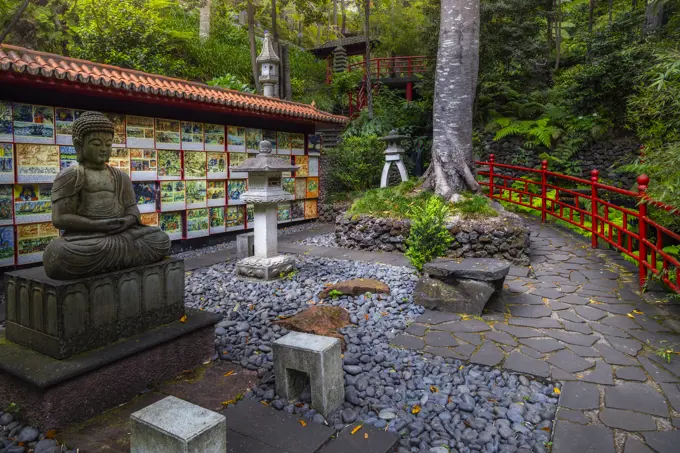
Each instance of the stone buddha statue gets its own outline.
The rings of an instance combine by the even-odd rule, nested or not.
[[[164,258],[170,247],[170,238],[158,228],[142,225],[132,184],[129,176],[118,169],[107,165],[112,152],[113,124],[106,116],[98,112],[84,112],[73,124],[73,143],[76,150],[78,165],[63,169],[55,179],[52,190],[52,217],[54,226],[63,231],[62,236],[52,241],[47,247],[43,255],[43,264],[48,277],[60,280],[74,279],[158,262]]]

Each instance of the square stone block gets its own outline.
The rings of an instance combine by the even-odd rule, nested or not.
[[[254,232],[237,235],[236,239],[237,257],[240,260],[249,257],[254,256]]]
[[[226,418],[222,415],[203,408],[172,396],[170,396],[131,415],[131,453],[226,453]]]
[[[265,258],[253,256],[243,259],[237,262],[235,267],[236,275],[248,279],[269,281],[279,279],[286,276],[295,269],[295,260],[292,256],[286,255],[279,255],[273,257]]]
[[[184,261],[176,259],[166,259],[158,263],[76,280],[53,280],[46,276],[43,266],[5,273],[6,316],[6,339],[60,360],[74,355],[179,319],[184,315]]]
[[[309,380],[311,389],[312,407],[319,413],[326,417],[344,401],[344,380],[342,368],[341,343],[339,339],[335,338],[296,332],[291,332],[273,343],[273,352],[277,394],[287,400],[297,399]]]

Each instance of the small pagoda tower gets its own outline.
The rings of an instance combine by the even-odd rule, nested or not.
[[[262,51],[256,60],[259,67],[260,73],[259,80],[263,86],[263,95],[267,97],[277,97],[277,88],[279,81],[279,74],[280,60],[274,50],[273,44],[270,38],[270,33],[265,31]]]

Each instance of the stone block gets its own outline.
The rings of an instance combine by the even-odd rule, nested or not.
[[[131,426],[131,453],[227,453],[226,438],[226,416],[208,410],[175,397],[170,396],[160,401],[132,414],[130,418]]]
[[[462,313],[480,317],[483,310],[496,290],[495,285],[489,282],[465,279],[447,282],[424,275],[417,283],[414,292],[414,302],[430,309],[454,313]]]
[[[240,260],[249,257],[254,256],[254,232],[237,235],[236,239],[237,259]]]
[[[5,273],[6,317],[6,331],[7,339],[54,358],[63,359],[145,331],[181,318],[184,313],[184,261],[176,259],[166,259],[158,263],[76,280],[54,280],[47,277],[43,267],[27,269]]]
[[[249,279],[270,281],[284,277],[295,269],[295,260],[292,256],[284,255],[279,255],[269,258],[263,258],[254,256],[243,259],[237,262],[235,267],[236,275]]]
[[[184,371],[198,367],[214,354],[214,324],[220,320],[220,315],[188,308],[186,322],[176,320],[143,333],[126,338],[106,346],[82,353],[70,358],[58,360],[9,341],[0,332],[0,408],[14,402],[20,407],[23,421],[34,426],[61,428],[92,418],[106,410],[127,402],[149,387],[175,377]]]
[[[443,258],[438,258],[428,263],[423,266],[423,272],[434,278],[443,279],[460,278],[484,281],[490,281],[494,282],[505,279],[509,272],[511,267],[510,263],[501,260],[485,258],[467,258],[460,262],[454,260]]]
[[[312,400],[311,406],[319,413],[326,417],[344,401],[344,380],[342,368],[341,343],[337,338],[326,337],[296,332],[291,332],[273,343],[274,364],[276,381],[276,388],[278,395],[285,399],[297,399],[309,380]]]

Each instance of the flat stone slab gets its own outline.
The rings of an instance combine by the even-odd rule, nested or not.
[[[492,282],[503,279],[508,275],[511,267],[510,263],[500,260],[488,258],[468,258],[460,262],[454,260],[443,258],[438,258],[423,266],[423,272],[433,277],[441,279],[457,278],[478,280],[483,281]]]
[[[641,368],[633,366],[625,366],[619,367],[616,371],[616,377],[619,379],[633,381],[638,381],[643,382],[647,380],[647,376],[642,370]]]
[[[588,410],[600,408],[600,401],[599,392],[597,386],[594,384],[577,381],[570,381],[565,383],[562,388],[559,403],[560,406],[578,410]]]
[[[485,333],[485,337],[487,340],[491,340],[498,343],[510,346],[516,346],[517,342],[508,334],[504,332],[498,332],[493,331]]]
[[[680,430],[675,430],[671,431],[660,431],[643,434],[648,445],[654,449],[657,453],[677,453],[680,442]]]
[[[416,323],[431,324],[440,324],[445,322],[456,321],[460,320],[461,316],[457,314],[444,312],[440,311],[427,310],[416,319]]]
[[[430,309],[438,310],[450,313],[457,313],[481,316],[485,307],[497,290],[495,284],[485,281],[467,279],[441,280],[424,275],[417,283],[413,295],[414,303]]]
[[[519,342],[536,350],[543,353],[547,353],[566,348],[563,344],[553,339],[536,339],[532,338],[530,339],[520,339]]]
[[[509,308],[510,312],[513,317],[536,318],[549,317],[553,311],[548,306],[542,305],[521,305],[519,306],[510,306]]]
[[[507,357],[504,363],[504,367],[509,370],[541,377],[548,377],[550,373],[549,365],[546,362],[532,358],[516,352],[512,352]]]
[[[558,330],[552,330],[546,329],[544,331],[545,335],[552,337],[563,342],[580,346],[592,346],[598,339],[598,337],[594,335],[586,335],[578,333],[573,333],[565,332]]]
[[[669,412],[665,398],[659,392],[649,385],[631,382],[627,382],[616,386],[605,389],[605,406],[609,408],[628,410],[664,417],[669,417]]]
[[[660,386],[665,395],[668,399],[671,405],[676,412],[680,412],[680,385],[667,383],[661,383]]]
[[[606,408],[599,413],[600,420],[607,426],[611,428],[623,429],[629,431],[653,431],[657,429],[655,421],[651,416],[630,411],[629,411]]]
[[[398,434],[381,430],[366,424],[362,425],[359,431],[351,433],[360,423],[356,423],[347,426],[338,436],[322,449],[319,453],[390,453],[394,452],[398,444],[400,438]]]
[[[424,340],[418,337],[410,335],[404,334],[400,334],[390,343],[394,346],[403,348],[408,349],[417,350],[422,349],[425,345]]]
[[[478,333],[492,330],[491,329],[490,326],[484,322],[477,319],[469,319],[469,320],[447,323],[436,325],[431,328],[434,330],[443,330],[455,333],[463,332],[464,333]]]
[[[550,363],[569,373],[574,373],[585,370],[594,366],[594,364],[578,356],[572,352],[567,350],[562,350],[554,354],[548,359],[548,363]]]
[[[495,329],[506,333],[517,338],[527,338],[538,337],[545,336],[540,332],[531,328],[512,326],[506,324],[498,323],[494,325]]]
[[[595,369],[581,379],[582,381],[605,385],[614,385],[613,376],[613,371],[612,366],[599,360],[595,362]]]
[[[584,426],[560,420],[556,424],[551,453],[615,453],[612,430],[601,426]]]
[[[439,331],[430,331],[424,338],[425,343],[430,346],[439,347],[444,347],[457,346],[458,342],[452,336],[449,332]]]
[[[491,342],[487,342],[475,353],[470,357],[470,362],[473,363],[489,366],[496,366],[503,360],[504,356],[503,352]]]
[[[229,430],[237,433],[273,448],[280,452],[284,445],[287,453],[315,453],[330,440],[335,433],[333,429],[326,426],[314,423],[309,423],[304,427],[298,422],[297,418],[281,411],[276,410],[253,400],[243,400],[221,412],[226,418],[227,426]],[[228,444],[232,441],[228,440]]]

